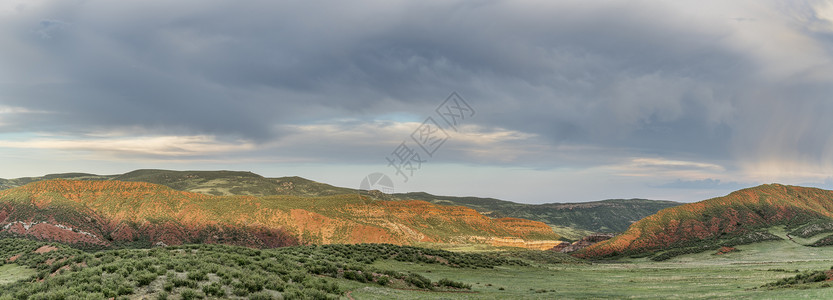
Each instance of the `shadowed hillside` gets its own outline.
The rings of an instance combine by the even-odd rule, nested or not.
[[[386,201],[374,200],[354,194],[316,197],[282,196],[213,196],[176,190],[163,186],[144,182],[47,180],[0,192],[0,225],[5,233],[27,235],[49,240],[105,246],[122,243],[141,243],[147,245],[156,243],[175,244],[202,242],[268,247],[299,243],[383,243],[406,244],[422,242],[477,243],[534,248],[546,248],[557,244],[559,236],[543,223],[512,218],[490,219],[466,207],[442,207],[422,201]]]
[[[624,233],[610,240],[594,245],[576,253],[580,257],[603,257],[624,254],[636,254],[678,247],[692,247],[703,250],[719,243],[740,239],[746,241],[733,241],[737,243],[776,238],[767,233],[754,231],[776,225],[782,225],[794,230],[791,234],[800,235],[803,230],[812,230],[814,234],[833,230],[833,227],[825,225],[833,221],[833,191],[811,188],[770,184],[737,191],[725,196],[665,209],[634,224]]]
[[[529,219],[543,222],[552,226],[567,227],[584,230],[590,232],[623,232],[633,223],[662,209],[679,205],[679,202],[641,199],[617,199],[579,203],[524,204],[490,198],[437,196],[426,193],[406,193],[404,194],[396,194],[397,197],[422,200],[437,204],[450,205],[461,205],[473,208],[487,216],[496,217],[511,217]]]

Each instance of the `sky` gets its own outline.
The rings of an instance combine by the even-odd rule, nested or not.
[[[443,195],[492,197],[526,203],[579,202],[615,198],[647,198],[692,202],[769,182],[833,189],[833,1],[538,1],[458,0],[254,1],[182,0],[178,1],[8,0],[0,1],[0,179],[68,172],[114,174],[148,168],[183,170],[248,170],[268,177],[297,176],[356,189],[367,175],[379,172],[391,179],[395,192],[422,191]]]

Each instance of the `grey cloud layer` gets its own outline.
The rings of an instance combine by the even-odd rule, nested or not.
[[[625,152],[708,161],[785,157],[833,165],[833,149],[829,144],[833,87],[830,68],[831,28],[818,3],[788,4],[777,2],[718,2],[602,1],[180,1],[48,1],[41,5],[33,4],[0,21],[0,64],[0,104],[52,114],[19,114],[2,119],[0,130],[82,132],[112,128],[139,128],[151,132],[185,134],[213,134],[232,140],[240,138],[265,143],[286,136],[285,125],[327,121],[334,118],[373,119],[375,115],[398,112],[426,115],[451,91],[457,90],[479,108],[473,124],[534,134],[555,146],[565,144],[621,149]]]

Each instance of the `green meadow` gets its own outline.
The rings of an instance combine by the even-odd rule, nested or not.
[[[9,283],[13,283],[30,277],[35,275],[36,271],[27,267],[14,264],[9,264],[0,266],[0,285]]]
[[[825,287],[825,283],[808,284],[791,287],[770,289],[761,286],[781,279],[794,276],[801,271],[829,270],[833,264],[833,247],[810,248],[788,241],[774,241],[749,245],[737,246],[740,251],[716,256],[711,252],[680,256],[659,263],[645,259],[634,259],[586,264],[565,263],[559,264],[534,263],[530,266],[499,266],[493,269],[463,270],[448,267],[389,261],[379,261],[374,264],[379,267],[415,272],[432,279],[449,278],[472,285],[471,293],[440,293],[421,291],[394,290],[370,286],[355,286],[351,296],[356,299],[381,299],[400,298],[423,299],[570,299],[605,298],[662,299],[833,299],[833,288]]]
[[[473,247],[449,248],[455,251],[387,245],[355,245],[303,246],[261,250],[230,246],[195,245],[148,249],[119,249],[88,252],[54,244],[57,250],[41,254],[32,251],[47,244],[17,239],[0,240],[5,260],[13,254],[24,254],[15,262],[0,266],[0,299],[71,299],[75,298],[158,299],[547,299],[594,299],[615,298],[654,299],[833,299],[833,289],[827,281],[774,288],[762,286],[809,271],[824,271],[833,267],[833,247],[807,247],[790,240],[773,241],[737,246],[738,252],[716,255],[712,252],[683,255],[659,262],[644,258],[635,258],[590,262],[559,253],[512,249],[489,249]],[[772,233],[785,234],[777,228]]]

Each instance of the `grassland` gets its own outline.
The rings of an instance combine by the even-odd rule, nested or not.
[[[124,298],[212,299],[228,297],[242,299],[293,298],[298,299],[565,299],[612,298],[657,299],[828,299],[833,297],[833,289],[823,282],[778,288],[764,287],[768,284],[808,271],[828,270],[833,264],[833,247],[807,247],[788,240],[770,241],[737,247],[740,251],[719,255],[708,252],[683,255],[659,263],[646,258],[632,258],[601,262],[579,260],[559,253],[524,250],[483,251],[473,254],[388,245],[351,245],[305,246],[260,250],[229,246],[195,245],[149,249],[129,249],[86,252],[54,244],[57,250],[41,254],[32,252],[45,243],[20,240],[0,240],[3,247],[2,260],[23,253],[16,263],[2,266],[0,273],[6,278],[24,280],[0,285],[0,299],[26,299],[31,296],[64,296],[79,295]],[[95,290],[89,294],[79,287]]]
[[[550,225],[554,232],[565,239],[563,240],[574,241],[579,240],[584,237],[595,233],[594,231],[564,226],[554,225]]]
[[[529,266],[501,266],[487,270],[458,270],[451,268],[381,260],[375,263],[376,267],[416,272],[432,279],[451,277],[460,282],[472,285],[471,293],[439,293],[385,289],[369,286],[356,289],[350,294],[357,299],[383,299],[398,298],[425,299],[441,297],[447,299],[576,299],[599,298],[670,299],[699,299],[706,298],[729,299],[830,299],[833,295],[833,288],[822,287],[823,283],[790,288],[761,288],[766,284],[796,275],[800,271],[829,269],[833,264],[833,248],[828,247],[816,248],[805,247],[785,240],[738,246],[741,251],[722,255],[714,255],[710,252],[679,256],[663,262],[656,262],[645,259],[628,259],[611,262],[590,264],[562,263],[556,264],[533,263]]]
[[[0,267],[0,285],[16,282],[34,276],[37,272],[33,269],[24,266],[20,266],[16,264],[7,264]]]
[[[0,299],[103,299],[108,298],[191,299],[214,298],[257,299],[336,299],[344,295],[350,286],[365,285],[402,289],[447,292],[469,291],[470,286],[447,278],[431,280],[416,273],[375,267],[374,262],[384,260],[417,263],[423,265],[446,265],[454,268],[475,270],[503,265],[526,265],[523,261],[488,255],[455,253],[446,251],[381,244],[302,246],[263,250],[223,245],[191,245],[146,249],[123,249],[88,252],[61,245],[20,239],[1,239],[0,244],[0,263],[13,260],[20,265],[10,264],[3,267],[12,282],[0,285]]]

